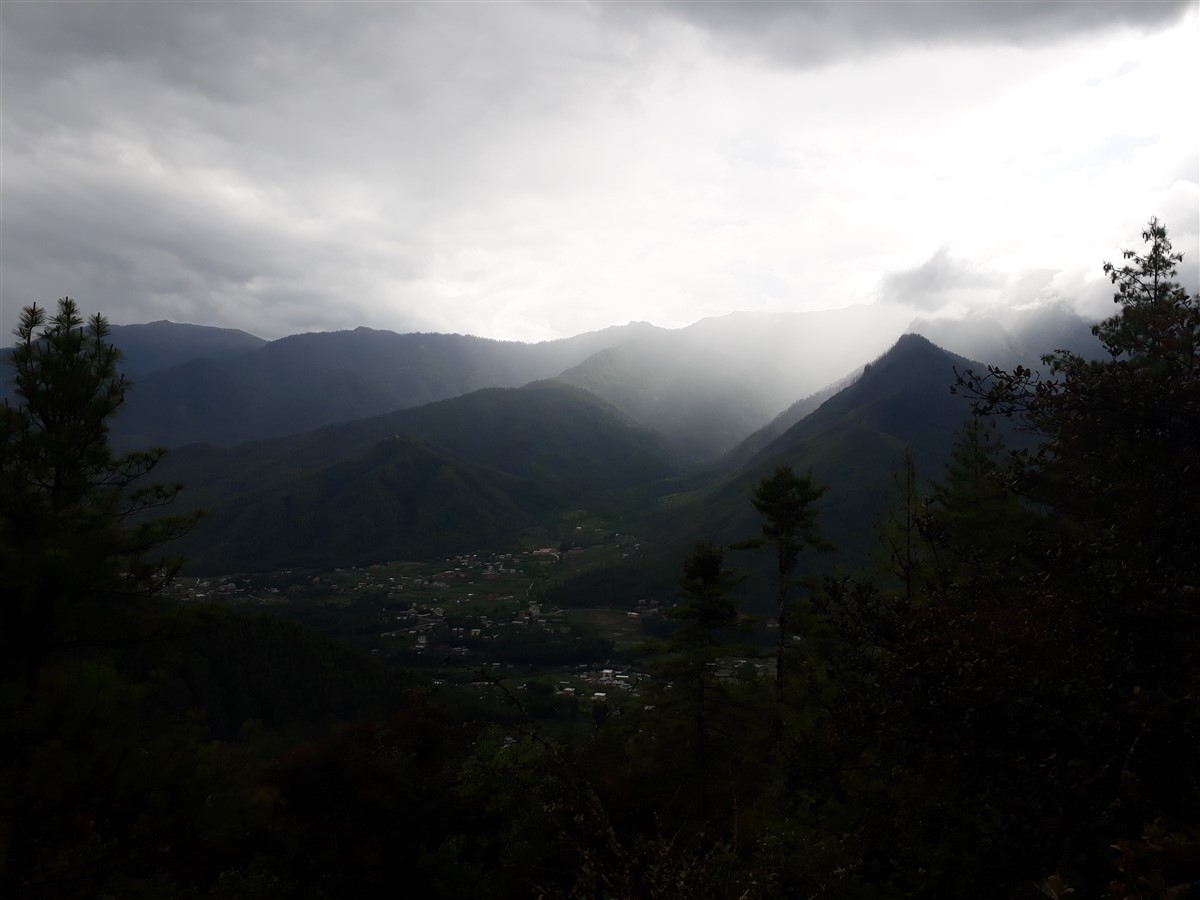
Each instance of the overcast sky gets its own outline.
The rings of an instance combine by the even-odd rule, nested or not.
[[[927,316],[1012,304],[1066,299],[1090,314],[1110,314],[1112,291],[1100,271],[1157,214],[1187,257],[1182,280],[1197,289],[1200,19],[1194,2],[488,3],[65,3],[4,1],[0,6],[2,343],[7,343],[21,306],[69,295],[118,323],[170,320],[241,328],[264,337],[354,327],[449,331],[523,340],[554,338],[638,319],[673,328],[735,310],[803,310],[870,302]]]

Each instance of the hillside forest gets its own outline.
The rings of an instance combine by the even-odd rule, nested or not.
[[[1166,226],[1151,219],[1139,247],[1103,267],[1114,287],[1115,314],[1091,326],[1087,346],[971,361],[912,333],[850,375],[829,361],[797,389],[807,344],[780,338],[782,321],[723,323],[780,343],[783,355],[712,356],[709,324],[678,337],[642,323],[545,345],[509,345],[456,335],[308,334],[271,343],[218,329],[113,326],[69,300],[24,309],[6,367],[0,422],[0,897],[207,900],[419,898],[1181,898],[1200,892],[1200,298],[1181,288]],[[175,343],[204,349],[180,363]]]

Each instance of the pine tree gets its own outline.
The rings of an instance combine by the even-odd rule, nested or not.
[[[1037,540],[1043,565],[1022,612],[1027,634],[1060,633],[1057,668],[1052,657],[1026,668],[1042,691],[1043,725],[1020,727],[1034,741],[1058,722],[1071,726],[1053,738],[1056,759],[1046,762],[1043,793],[1070,812],[1072,829],[1092,842],[1084,852],[1097,856],[1119,836],[1138,836],[1145,825],[1194,827],[1200,819],[1200,784],[1194,763],[1200,750],[1200,723],[1195,700],[1200,691],[1195,641],[1200,623],[1196,602],[1200,584],[1200,300],[1173,281],[1182,255],[1173,251],[1165,226],[1153,218],[1142,233],[1147,250],[1124,252],[1124,265],[1104,264],[1121,311],[1093,328],[1109,358],[1091,361],[1062,350],[1044,358],[1045,377],[1023,368],[961,374],[957,387],[973,398],[977,415],[1004,414],[1043,441],[1037,450],[1016,453],[1013,487],[1047,513],[1047,527]],[[1094,862],[1100,879],[1110,861]]]
[[[110,421],[124,403],[128,383],[118,371],[119,353],[107,340],[110,330],[104,318],[96,314],[85,324],[74,301],[64,297],[53,317],[34,304],[23,311],[11,360],[17,403],[0,407],[0,601],[0,642],[6,674],[35,685],[42,662],[62,640],[77,642],[96,627],[113,599],[155,590],[174,572],[174,563],[151,557],[152,550],[189,528],[195,517],[150,518],[144,514],[173,501],[180,485],[143,485],[140,480],[161,460],[163,449],[115,455],[108,441]]]
[[[1028,543],[1035,526],[1035,517],[1012,490],[1007,450],[994,422],[972,417],[957,433],[942,481],[934,483],[922,529],[937,569],[936,586],[944,596],[953,590],[970,601],[984,591],[994,594],[1011,592],[1021,577],[1031,571]]]
[[[776,683],[782,685],[785,680],[786,654],[793,633],[792,622],[793,595],[796,584],[795,573],[801,552],[805,549],[829,550],[831,546],[817,531],[815,502],[825,493],[826,487],[814,485],[811,475],[799,477],[790,466],[781,466],[757,485],[750,500],[764,519],[760,536],[736,543],[737,548],[768,547],[774,550],[776,582],[776,619],[778,627],[776,662]]]
[[[956,386],[973,398],[977,415],[1003,414],[1044,441],[1036,452],[1017,453],[1015,487],[1032,500],[1055,511],[1068,528],[1060,549],[1080,565],[1073,578],[1086,577],[1098,588],[1130,587],[1166,602],[1200,587],[1200,557],[1196,544],[1200,526],[1200,316],[1200,296],[1191,296],[1173,279],[1182,255],[1173,252],[1165,226],[1153,218],[1141,235],[1150,247],[1144,254],[1125,250],[1125,266],[1106,263],[1103,269],[1117,287],[1114,299],[1122,311],[1092,328],[1110,358],[1091,362],[1064,350],[1043,358],[1049,371],[1046,378],[1020,366],[1010,372],[992,367],[986,375],[964,372]]]
[[[910,609],[936,562],[936,548],[931,548],[925,537],[929,518],[928,509],[929,500],[921,491],[912,447],[907,447],[904,452],[900,469],[893,474],[896,492],[894,501],[884,510],[877,528],[884,572],[900,584],[902,605],[906,609]]]
[[[739,625],[739,614],[730,593],[743,580],[736,570],[725,569],[725,550],[702,540],[687,556],[679,582],[679,601],[666,615],[680,625],[660,648],[660,655],[651,668],[659,688],[647,691],[666,745],[677,749],[686,761],[682,769],[702,822],[707,822],[712,810],[715,787],[727,777],[727,761],[715,760],[717,744],[721,744],[726,757],[733,736],[730,679],[720,673],[721,659],[734,653],[729,634]]]

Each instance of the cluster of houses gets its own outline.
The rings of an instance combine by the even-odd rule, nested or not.
[[[605,668],[596,671],[586,666],[580,666],[575,680],[585,682],[588,686],[586,691],[570,681],[564,679],[558,683],[557,692],[563,695],[585,698],[590,693],[590,699],[597,702],[607,702],[611,692],[634,692],[638,680],[643,677],[628,668],[619,669]]]
[[[266,577],[228,576],[204,579],[194,578],[177,579],[169,588],[171,595],[182,600],[210,600],[237,597],[253,600],[280,599],[280,595],[301,596],[313,589],[335,594],[358,593],[378,593],[395,600],[405,592],[417,589],[446,589],[464,581],[491,580],[523,574],[523,565],[545,561],[549,552],[557,560],[557,551],[536,550],[524,552],[485,555],[467,554],[446,559],[440,568],[424,567],[418,574],[406,574],[407,570],[391,564],[378,564],[365,567],[337,568],[323,575],[293,575],[293,570],[283,570]],[[262,585],[263,581],[281,583],[284,587]]]
[[[471,645],[499,637],[504,629],[515,626],[525,628],[563,628],[562,617],[558,610],[548,617],[543,616],[541,604],[532,600],[523,606],[518,605],[512,614],[498,614],[506,607],[512,607],[515,599],[512,595],[499,595],[489,594],[487,599],[495,604],[493,615],[481,614],[470,616],[471,623],[466,625],[447,624],[446,606],[433,607],[414,604],[399,614],[389,613],[389,624],[394,627],[381,633],[381,637],[413,640],[411,647],[421,653],[433,643],[452,643],[451,656],[469,656],[479,648]],[[453,606],[464,601],[458,599],[450,601]],[[452,617],[452,621],[462,621],[461,617]]]
[[[560,610],[544,610],[538,601],[521,596],[527,592],[524,576],[545,564],[559,562],[568,550],[548,547],[521,552],[464,554],[426,565],[390,564],[340,568],[318,574],[284,570],[261,576],[231,576],[202,579],[178,579],[170,588],[173,596],[184,601],[268,604],[306,597],[336,597],[339,603],[353,602],[355,596],[381,601],[382,627],[378,633],[391,646],[419,654],[436,649],[436,653],[462,657],[487,657],[487,643],[519,629],[524,634],[538,629],[565,634],[571,632]],[[559,684],[559,694],[604,701],[614,692],[632,691],[638,677],[630,672],[586,667],[573,681]],[[628,618],[635,619],[658,608],[657,602],[642,600]]]
[[[166,587],[166,594],[174,599],[183,601],[210,602],[218,600],[226,600],[245,599],[248,594],[248,581],[238,581],[230,577],[221,578],[177,578]],[[275,594],[279,593],[277,589],[273,589]]]

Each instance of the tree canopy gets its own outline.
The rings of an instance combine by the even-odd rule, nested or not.
[[[36,678],[36,670],[64,628],[81,627],[78,617],[92,604],[153,589],[175,570],[172,561],[153,557],[153,551],[188,528],[195,517],[152,517],[146,514],[175,500],[181,485],[147,484],[142,480],[163,457],[160,449],[115,455],[107,440],[111,421],[124,404],[128,381],[118,372],[119,351],[108,342],[109,325],[99,313],[84,321],[74,300],[62,298],[53,317],[36,304],[24,309],[15,332],[17,340],[11,359],[17,403],[0,406],[0,569],[2,582],[0,616],[5,663],[29,679]]]

